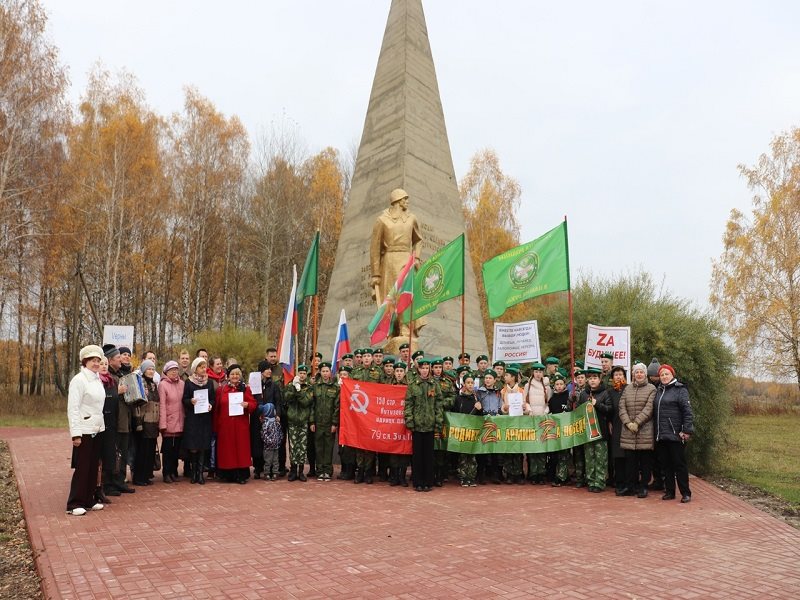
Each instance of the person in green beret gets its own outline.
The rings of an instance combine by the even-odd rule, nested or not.
[[[611,384],[611,370],[613,366],[613,360],[614,356],[612,352],[604,352],[600,354],[601,370],[601,380],[604,387],[609,387]]]
[[[551,483],[552,487],[561,487],[569,479],[569,462],[570,450],[568,449],[549,453],[549,460],[552,465],[553,471],[551,478]],[[570,411],[570,402],[565,378],[560,375],[556,375],[553,384],[553,393],[548,401],[550,414],[559,414]]]
[[[440,388],[431,375],[429,362],[422,356],[418,361],[418,377],[407,386],[404,411],[406,427],[412,432],[412,472],[415,491],[422,492],[430,492],[433,486],[434,450],[434,436],[436,431],[440,431],[443,424],[444,412],[442,408],[443,399]]]
[[[337,479],[346,481],[353,480],[355,476],[356,463],[355,448],[339,444],[338,448],[341,466]],[[351,378],[353,370],[352,366],[344,364],[339,369],[339,386],[341,386],[342,380]]]
[[[459,366],[470,366],[471,358],[470,354],[465,352],[463,352],[458,356]]]
[[[474,415],[480,415],[482,411],[482,405],[476,393],[474,385],[474,376],[469,372],[465,377],[461,388],[453,403],[452,412],[461,414]],[[458,458],[458,463],[457,472],[461,487],[475,487],[477,484],[477,475],[478,469],[476,455],[467,453],[456,453]]]
[[[554,376],[557,372],[560,364],[560,360],[554,356],[549,356],[544,360],[545,371],[544,375],[548,380],[547,384],[552,386],[552,380]]]
[[[545,380],[546,365],[536,362],[531,366],[532,372],[532,377],[525,385],[523,389],[525,402],[529,407],[529,414],[536,416],[543,416],[549,413],[549,400],[553,390]],[[527,453],[528,472],[527,481],[532,484],[541,485],[545,484],[547,453]]]
[[[357,349],[353,352],[354,358],[354,370],[360,368],[362,365],[362,358],[363,352],[361,348]]]
[[[303,364],[298,367],[297,374],[293,380],[285,389],[288,425],[288,434],[290,453],[290,469],[288,480],[292,481],[299,480],[304,483],[307,479],[304,473],[304,469],[307,451],[307,436],[314,400],[312,387],[308,384],[308,367]]]
[[[353,368],[353,363],[354,357],[352,353],[346,353],[342,357],[341,365],[346,366],[350,368],[351,373]],[[341,367],[339,368],[340,372],[341,372]]]
[[[504,375],[506,367],[506,363],[502,360],[498,360],[493,363],[492,368],[496,374],[495,382],[496,384],[504,382]]]
[[[523,390],[519,383],[519,369],[515,366],[509,365],[505,373],[505,384],[501,391],[501,397],[503,401],[501,409],[502,414],[509,414],[509,405],[508,394],[513,393],[523,394],[523,413],[527,415],[529,408],[525,403]],[[523,472],[523,454],[507,453],[502,455],[504,474],[505,472],[505,482],[508,484],[516,483],[521,485],[525,483]]]
[[[473,375],[475,378],[475,382],[474,382],[476,389],[481,387],[484,375],[486,371],[489,367],[489,360],[487,355],[483,354],[476,357],[476,364],[477,368]]]
[[[340,390],[331,372],[331,363],[322,361],[320,365],[320,380],[312,386],[313,390],[314,406],[310,427],[315,439],[317,474],[317,479],[321,481],[331,481],[333,473],[332,458],[334,437],[339,425],[340,403],[339,405]]]
[[[402,454],[387,454],[387,461],[389,468],[389,484],[393,487],[399,486],[408,487],[406,475],[407,469],[410,462],[408,455]],[[407,365],[405,362],[399,360],[394,362],[394,377],[390,385],[406,386],[407,382],[405,377]]]
[[[399,357],[400,361],[407,365],[407,369],[410,364],[411,358],[410,345],[407,343],[402,343],[399,347]]]
[[[377,365],[382,365],[384,357],[384,352],[383,348],[378,347],[373,349],[373,363]]]
[[[451,410],[457,393],[454,381],[444,375],[442,359],[437,358],[430,361],[433,378],[440,387],[442,394],[442,410],[446,412]],[[447,480],[448,468],[448,452],[445,450],[435,450],[434,455],[434,485],[441,488]]]
[[[394,368],[395,358],[392,356],[386,356],[382,359],[381,366],[382,370],[381,374],[380,383],[385,384],[391,384],[394,380]],[[385,482],[390,480],[391,468],[388,461],[389,457],[389,453],[377,453],[377,470],[380,481]],[[377,351],[374,355],[376,357]]]
[[[607,441],[603,438],[583,444],[586,470],[585,477],[586,483],[590,492],[601,493],[606,488],[608,463]],[[583,391],[578,402],[578,407],[586,403],[591,403],[597,416],[597,422],[601,432],[607,432],[607,420],[612,412],[611,401],[602,382],[602,372],[595,368],[588,368],[587,373],[588,389]]]
[[[355,450],[356,462],[356,473],[354,479],[355,484],[363,483],[372,484],[375,471],[376,457],[376,453],[368,450],[358,448]],[[375,383],[380,383],[381,379],[381,369],[373,363],[373,350],[370,348],[362,348],[362,369],[356,374],[354,373],[353,379],[366,382]]]
[[[501,388],[498,384],[499,374],[493,369],[487,369],[480,389],[476,389],[476,393],[481,405],[479,414],[486,416],[496,416],[501,413],[502,405]],[[495,484],[500,484],[502,476],[502,462],[500,454],[493,453],[477,455],[478,472],[477,477],[479,484],[485,484],[488,477]]]
[[[451,356],[444,356],[442,360],[443,360],[443,368],[445,372],[452,370],[454,366],[454,358]]]

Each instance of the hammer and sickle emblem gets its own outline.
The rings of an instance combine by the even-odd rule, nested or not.
[[[367,408],[369,404],[369,397],[362,391],[356,388],[354,392],[350,396],[350,410],[363,414],[367,414]]]

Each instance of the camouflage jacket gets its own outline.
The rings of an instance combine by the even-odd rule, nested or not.
[[[452,410],[457,392],[454,382],[447,377],[442,377],[440,378],[434,378],[441,390],[442,394],[442,407],[443,411],[448,411]]]
[[[285,389],[285,400],[288,424],[293,425],[302,425],[311,422],[311,415],[314,402],[313,387],[307,383],[300,384],[300,390],[296,389],[293,383],[289,383]]]
[[[368,368],[362,368],[358,373],[358,377],[354,371],[352,378],[361,381],[376,383],[382,383],[382,370],[378,367],[373,365]]]
[[[311,422],[318,426],[327,427],[334,425],[338,427],[340,406],[339,400],[340,394],[340,386],[334,381],[327,383],[320,381],[312,385],[314,402],[313,411]]]
[[[444,417],[442,392],[438,382],[431,378],[424,380],[418,378],[414,382],[409,382],[406,393],[404,412],[405,424],[411,431],[422,432],[432,432],[440,429],[443,424]]]

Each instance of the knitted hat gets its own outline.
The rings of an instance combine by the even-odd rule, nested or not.
[[[174,368],[175,369],[180,369],[179,365],[176,361],[172,360],[169,360],[165,365],[163,371],[165,373]]]
[[[103,351],[99,346],[95,345],[88,345],[80,349],[79,358],[81,362],[88,358],[103,358]]]
[[[155,369],[155,365],[153,361],[149,360],[144,360],[140,365],[140,370],[141,374],[143,374],[149,369]]]
[[[675,370],[671,365],[665,364],[660,366],[658,371],[659,375],[662,370],[668,370],[671,374],[674,379],[675,375]]]
[[[648,377],[657,377],[661,366],[657,358],[654,357],[650,363],[647,368],[647,373]]]
[[[120,354],[125,354],[132,355],[132,352],[130,348],[125,346],[120,346],[119,349]]]
[[[120,354],[119,349],[113,344],[105,344],[102,348],[104,354],[106,358],[111,358]]]
[[[644,371],[647,376],[648,374],[648,367],[643,364],[644,363],[638,362],[632,366],[632,373],[634,373],[638,370],[640,370]]]
[[[198,367],[202,364],[207,365],[207,360],[201,357],[197,357],[192,361],[191,368],[192,373],[194,373]]]

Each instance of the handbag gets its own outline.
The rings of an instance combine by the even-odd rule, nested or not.
[[[154,463],[154,471],[160,471],[162,468],[162,463],[160,451],[158,444],[157,442],[156,444],[156,451]]]

